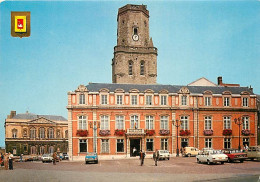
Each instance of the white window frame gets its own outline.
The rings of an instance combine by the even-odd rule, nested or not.
[[[169,123],[169,117],[167,116],[161,116],[160,119],[160,129],[163,130],[168,130],[169,126],[168,127]]]
[[[79,104],[81,105],[86,104],[86,97],[84,93],[80,93],[79,96]]]
[[[53,139],[54,137],[54,129],[52,128],[48,128],[48,137],[49,139]],[[51,131],[52,131],[52,132],[51,133]]]
[[[223,128],[226,129],[231,129],[231,117],[229,116],[224,116],[223,119]]]
[[[161,151],[162,150],[168,150],[168,138],[162,138],[160,142]]]
[[[88,140],[86,139],[79,139],[79,149],[78,147],[79,151],[77,152],[81,153],[85,153],[88,152]],[[86,143],[86,152],[81,152],[80,149],[80,144],[82,143]],[[85,141],[86,142],[81,142],[81,141]]]
[[[108,99],[108,94],[101,94],[101,100],[100,98],[101,105],[108,105],[109,104]]]
[[[204,101],[205,106],[211,106],[212,104],[212,97],[210,96],[206,96],[204,97],[205,101],[205,103]]]
[[[247,97],[242,97],[242,106],[245,107],[249,107],[249,98]]]
[[[187,116],[181,116],[181,129],[186,130],[190,129],[189,128],[189,117]]]
[[[163,106],[167,106],[168,102],[167,101],[168,99],[167,95],[160,95],[160,105]]]
[[[145,95],[145,103],[148,107],[149,106],[153,105],[153,96],[151,95]]]
[[[130,96],[131,100],[131,105],[138,105],[138,95],[132,95]]]
[[[231,105],[231,97],[223,97],[223,106],[226,107],[230,107]]]
[[[186,95],[181,95],[181,105],[183,106],[187,106],[188,104],[188,96]],[[184,98],[185,98],[185,99],[184,100]]]
[[[137,115],[131,115],[130,118],[130,127],[131,129],[135,129],[135,125],[136,126],[138,130],[139,126],[139,116]]]
[[[151,130],[155,129],[154,128],[154,116],[148,115],[145,117],[146,121],[145,123],[146,127],[145,125],[146,129]]]
[[[36,138],[36,129],[37,128],[34,127],[30,128],[30,138]]]
[[[107,115],[101,115],[100,118],[100,130],[109,130],[110,129],[109,122],[109,116]]]
[[[249,116],[244,116],[242,117],[243,123],[243,127],[241,128],[245,129],[248,129],[249,131],[250,127],[250,123]]]
[[[110,143],[109,139],[101,139],[101,143],[100,141],[101,145],[101,153],[110,153]]]
[[[45,139],[45,128],[44,127],[40,127],[39,130],[39,138],[43,139],[44,137]]]
[[[212,142],[212,138],[205,138],[205,148],[212,148],[213,144]]]
[[[116,140],[116,153],[124,153],[125,149],[125,146],[124,139],[119,138],[117,139]],[[118,151],[118,146],[117,148],[118,143],[123,143],[123,151]]]
[[[152,143],[152,150],[150,151],[154,151],[154,139],[152,138],[147,138],[146,141],[146,151],[149,151],[147,150],[148,146],[147,148],[147,143]]]
[[[116,129],[121,129],[119,130],[123,129],[122,130],[126,127],[125,126],[124,116],[120,115],[116,115],[115,119],[116,117]]]
[[[13,129],[12,132],[12,138],[17,138],[17,129]]]
[[[223,143],[224,141],[223,146],[224,149],[228,149],[232,148],[231,145],[232,147],[231,142],[231,138],[224,138]],[[229,145],[229,147],[225,148],[225,144],[226,142],[228,146]],[[229,143],[230,144],[228,144],[228,143]]]
[[[212,129],[212,116],[205,116],[204,119],[204,128],[205,130],[209,130]]]
[[[116,104],[119,105],[123,105],[123,95],[116,95]]]
[[[78,129],[81,130],[87,130],[87,116],[83,115],[79,116],[78,117]]]

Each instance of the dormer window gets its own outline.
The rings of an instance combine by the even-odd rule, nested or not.
[[[224,97],[224,106],[230,106],[230,97]]]
[[[85,104],[85,95],[84,94],[80,94],[79,103],[80,104]]]
[[[181,97],[181,104],[183,105],[187,105],[187,97],[188,96],[184,95],[182,96]]]
[[[243,97],[242,100],[243,107],[248,107],[248,98],[247,97]]]

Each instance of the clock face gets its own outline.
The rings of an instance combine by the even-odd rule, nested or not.
[[[133,37],[132,37],[134,41],[138,41],[139,40],[139,36],[137,35],[133,35]]]

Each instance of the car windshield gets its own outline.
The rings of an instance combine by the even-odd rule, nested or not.
[[[209,152],[212,154],[223,154],[223,152],[216,150],[214,150]]]
[[[49,157],[51,155],[48,154],[44,154],[43,157]]]

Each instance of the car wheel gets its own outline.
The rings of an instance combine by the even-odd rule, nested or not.
[[[44,161],[41,162],[44,163]]]
[[[96,164],[98,164],[98,160],[97,159]]]
[[[207,164],[210,165],[211,165],[211,163],[208,159],[207,161]]]
[[[222,166],[224,163],[225,162],[221,162]]]
[[[188,154],[188,157],[191,157],[191,154]]]
[[[170,159],[169,157],[168,160]]]
[[[85,163],[86,164],[88,164],[87,160]]]
[[[245,160],[240,160],[240,163],[243,163],[244,161]]]
[[[227,162],[229,163],[233,162],[232,161],[229,157]]]
[[[199,159],[197,159],[197,163],[200,164],[201,162],[200,163]]]

